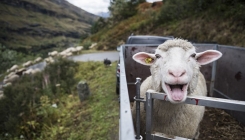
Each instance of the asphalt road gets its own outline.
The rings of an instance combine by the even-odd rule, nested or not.
[[[68,59],[71,59],[75,61],[102,61],[107,58],[108,59],[112,61],[112,62],[120,60],[119,59],[119,52],[115,51],[111,52],[101,52],[97,53],[85,54],[74,56],[72,56]]]
[[[72,56],[67,59],[70,59],[76,61],[102,61],[107,58],[108,59],[112,61],[112,62],[120,60],[119,59],[119,52],[117,51],[113,51],[109,52],[101,52],[97,53],[83,54],[75,56]],[[28,67],[27,69],[33,68],[31,69],[40,68],[38,69],[43,70],[46,66],[46,62],[44,61],[39,63],[38,63]],[[3,84],[1,80],[0,83],[0,91],[2,87],[1,87]]]
[[[90,61],[102,61],[107,58],[108,59],[112,61],[112,62],[120,60],[119,59],[119,52],[115,51],[111,52],[101,52],[97,53],[83,54],[69,57],[68,59],[70,59],[76,61],[85,61],[83,62]],[[46,62],[44,61],[39,63],[38,63],[29,67],[28,68],[28,69],[32,68],[33,69],[38,68],[42,70],[45,68],[46,64]]]

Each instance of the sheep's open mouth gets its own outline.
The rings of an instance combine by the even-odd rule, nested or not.
[[[187,84],[180,84],[172,85],[165,83],[166,86],[169,94],[172,98],[173,100],[178,101],[182,101],[184,97],[187,93]]]

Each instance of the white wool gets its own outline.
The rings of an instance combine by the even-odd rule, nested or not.
[[[18,69],[18,65],[14,65],[6,72],[12,72]]]
[[[33,64],[33,62],[32,61],[28,61],[24,63],[23,64],[22,66],[24,67],[27,67]]]
[[[56,51],[52,51],[54,52],[49,52],[48,55],[53,57],[58,55],[59,53]]]
[[[167,41],[160,45],[159,45],[157,49],[159,49],[163,51],[167,51],[169,48],[176,47],[180,47],[186,51],[190,49],[194,49],[193,48],[195,49],[193,45],[189,42],[186,40],[176,38],[172,40],[167,40]]]
[[[34,62],[35,63],[39,62],[43,59],[40,57],[39,57],[35,59]]]
[[[15,74],[12,75],[6,79],[4,79],[3,83],[5,84],[11,82],[13,82],[19,78],[19,76]]]

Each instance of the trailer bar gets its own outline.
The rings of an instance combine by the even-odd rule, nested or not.
[[[245,112],[245,101],[243,101],[228,99],[216,98],[212,97],[200,96],[189,95],[184,103],[189,104],[197,105],[202,106],[218,108],[223,109],[238,111]],[[149,90],[146,92],[152,94],[152,98],[162,100],[167,100],[167,94],[165,93],[159,93],[152,90]]]
[[[184,103],[187,104],[188,104],[211,107],[224,109],[233,110],[245,112],[245,101],[234,100],[228,99],[217,98],[211,97],[199,96],[189,95]],[[172,138],[167,138],[163,136],[154,134],[152,134],[152,117],[153,108],[154,104],[153,99],[163,100],[168,101],[167,95],[166,93],[162,93],[156,92],[153,90],[148,90],[146,93],[146,97],[145,101],[146,105],[146,140],[167,140]],[[178,139],[183,140],[187,138],[184,138],[179,137],[177,138],[173,138],[177,140]]]
[[[125,66],[123,53],[123,49],[121,46],[120,57],[120,111],[119,132],[119,140],[135,140],[135,136],[133,123],[131,110],[130,105],[129,95],[128,92],[128,88],[126,80]]]

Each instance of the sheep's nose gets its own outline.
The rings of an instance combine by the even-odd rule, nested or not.
[[[170,75],[172,75],[174,77],[181,77],[186,74],[186,70],[184,69],[180,70],[182,69],[173,70],[169,69],[168,71]]]

